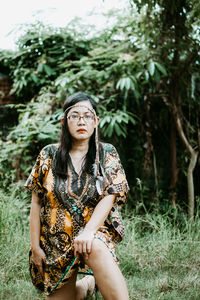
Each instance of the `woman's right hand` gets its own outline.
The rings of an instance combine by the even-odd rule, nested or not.
[[[43,266],[45,262],[45,254],[43,250],[39,247],[37,248],[31,249],[32,253],[31,259],[38,269],[42,276],[44,276],[44,270]]]

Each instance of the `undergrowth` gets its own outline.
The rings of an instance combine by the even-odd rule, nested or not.
[[[200,299],[200,223],[198,215],[192,220],[188,220],[184,214],[179,212],[173,216],[169,214],[162,215],[157,212],[140,215],[136,215],[134,210],[126,209],[123,213],[126,232],[124,240],[118,245],[117,252],[120,262],[120,267],[127,281],[130,296],[130,300],[137,300],[150,299],[148,300],[165,299],[195,300]],[[0,300],[35,300],[44,299],[42,295],[37,294],[30,280],[28,266],[29,238],[28,213],[30,202],[30,194],[25,193],[19,183],[18,185],[12,188],[12,192],[7,193],[0,191],[1,206],[0,231],[1,238],[0,247]],[[102,299],[98,292],[98,300]]]

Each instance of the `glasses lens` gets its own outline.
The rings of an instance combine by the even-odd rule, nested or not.
[[[80,115],[76,113],[73,113],[69,115],[68,118],[69,119],[72,121],[76,122],[80,120],[82,118],[83,118],[85,122],[91,122],[94,118],[94,116],[92,114],[88,113],[86,113],[82,115]]]
[[[93,115],[91,114],[86,113],[88,114],[84,114],[83,118],[87,121],[92,121],[93,119]]]
[[[77,114],[72,114],[69,116],[70,120],[74,121],[78,121],[79,119],[79,115]]]

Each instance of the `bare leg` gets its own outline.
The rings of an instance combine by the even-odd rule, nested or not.
[[[94,239],[92,247],[92,251],[88,258],[84,260],[92,270],[94,274],[96,281],[98,287],[101,293],[105,300],[128,300],[129,298],[128,292],[125,280],[118,266],[115,262],[111,254],[105,244],[101,241],[97,239]]]
[[[46,297],[45,300],[76,300],[76,281],[77,273],[74,273],[74,274],[69,280],[67,283],[57,290],[51,295]]]

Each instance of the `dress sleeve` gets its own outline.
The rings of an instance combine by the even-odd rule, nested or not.
[[[114,146],[110,144],[106,144],[104,156],[105,156],[104,161],[104,170],[106,178],[106,184],[104,192],[104,196],[112,194],[116,194],[115,203],[120,206],[124,204],[126,200],[127,193],[129,190],[128,181],[127,183],[125,172],[123,168],[118,154]]]
[[[29,190],[38,193],[39,197],[42,197],[44,193],[45,190],[43,186],[43,183],[47,175],[49,167],[49,163],[50,159],[49,155],[48,146],[46,146],[46,147],[42,149],[37,158],[34,166],[24,186]]]

